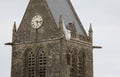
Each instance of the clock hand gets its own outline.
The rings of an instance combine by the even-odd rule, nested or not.
[[[36,22],[38,26],[39,21],[36,21]]]
[[[36,21],[37,25],[40,25],[42,22],[43,21]]]

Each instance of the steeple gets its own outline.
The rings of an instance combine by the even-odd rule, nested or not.
[[[93,77],[93,70],[92,45],[91,39],[93,35],[92,26],[90,23],[89,35],[87,37],[87,35],[81,23],[81,22],[77,16],[75,11],[71,4],[70,0],[30,0],[30,2],[27,8],[19,27],[17,31],[16,26],[16,22],[14,22],[13,29],[13,34],[12,43],[6,43],[6,45],[12,45],[12,64],[11,77]]]

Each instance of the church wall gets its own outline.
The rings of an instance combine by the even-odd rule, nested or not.
[[[61,66],[61,62],[64,63],[66,62],[65,57],[66,59],[65,47],[66,49],[65,44],[64,46],[62,42],[61,44],[61,40],[54,40],[49,41],[46,41],[38,43],[31,43],[27,42],[29,43],[25,43],[17,44],[17,43],[13,46],[12,57],[12,72],[11,70],[12,74],[12,77],[17,77],[15,76],[20,77],[26,77],[26,74],[27,70],[26,72],[25,60],[27,49],[32,49],[32,51],[36,53],[37,56],[37,52],[40,47],[43,47],[45,49],[47,57],[47,77],[51,77],[55,76],[53,77],[59,76],[61,75],[61,71],[62,70],[63,70],[62,72],[64,72],[65,71],[65,66]],[[61,53],[64,52],[63,55],[64,53],[63,57]],[[62,45],[63,46],[62,48],[64,49],[61,49],[61,47]],[[62,61],[61,59],[62,56]],[[60,68],[64,68],[62,69]]]
[[[75,49],[77,54],[76,55],[75,57],[79,57],[78,53],[79,54],[79,52],[83,52],[84,64],[83,64],[83,72],[82,72],[83,74],[82,74],[82,77],[84,76],[84,77],[93,77],[93,50],[92,50],[92,43],[86,42],[81,40],[82,41],[70,40],[67,44],[68,45],[68,51],[72,49]],[[76,71],[79,68],[76,66]],[[77,72],[76,74],[78,73],[78,76],[79,76],[79,72]],[[77,62],[79,62],[77,61]],[[77,65],[77,64],[76,65]]]

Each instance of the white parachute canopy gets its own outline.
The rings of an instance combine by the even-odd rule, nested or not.
[[[71,36],[71,31],[67,29],[66,28],[66,27],[64,23],[64,20],[63,22],[63,29],[65,36],[66,40],[70,40]]]

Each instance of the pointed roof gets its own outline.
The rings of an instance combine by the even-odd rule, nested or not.
[[[17,31],[17,40],[20,41],[24,42],[25,41],[36,41],[36,39],[40,40],[44,39],[48,39],[53,37],[57,37],[59,36],[58,27],[56,26],[59,26],[59,16],[62,15],[62,17],[65,23],[65,26],[69,26],[69,22],[70,23],[74,21],[75,25],[76,28],[78,33],[83,35],[87,35],[77,15],[70,1],[71,0],[30,0],[29,4],[24,15],[20,25]],[[32,18],[36,15],[40,15],[42,17],[43,21],[43,22],[42,26],[38,29],[37,28],[37,33],[31,26],[31,22]],[[31,37],[32,36],[34,37]]]
[[[46,0],[51,12],[52,12],[54,18],[56,23],[57,23],[58,26],[59,22],[59,17],[61,14],[66,24],[64,25],[68,25],[68,23],[70,23],[74,21],[75,23],[76,28],[78,33],[85,35],[86,35],[86,33],[81,22],[78,17],[72,5],[70,0]]]

